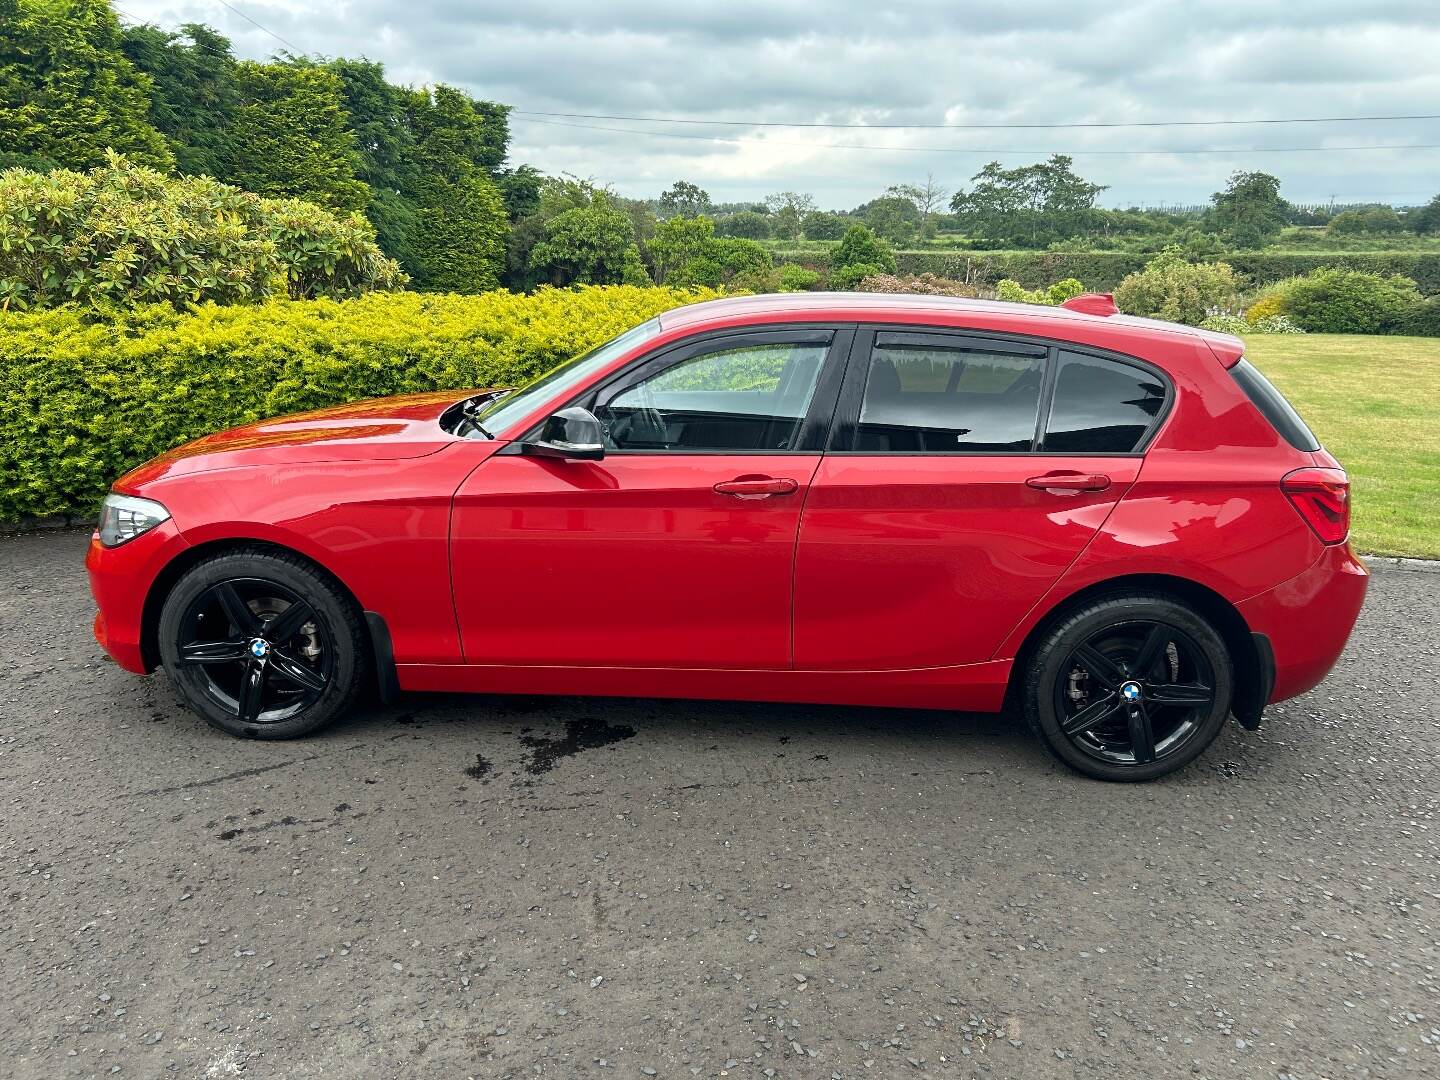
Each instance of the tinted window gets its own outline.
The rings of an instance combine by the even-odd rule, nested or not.
[[[1253,403],[1283,438],[1298,450],[1313,452],[1320,448],[1319,442],[1295,410],[1258,369],[1242,358],[1231,370],[1233,376]]]
[[[1158,377],[1133,365],[1062,351],[1054,396],[1043,444],[1045,453],[1127,453],[1136,449],[1165,403],[1167,389]]]
[[[1027,452],[1032,449],[1044,371],[1044,358],[938,346],[880,346],[872,351],[854,449],[871,452]]]
[[[614,449],[661,451],[719,450],[789,450],[795,445],[828,350],[828,343],[750,345],[720,350],[683,360],[621,388],[596,403],[595,414],[607,425],[609,445]]]

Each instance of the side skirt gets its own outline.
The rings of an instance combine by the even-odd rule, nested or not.
[[[1013,660],[1001,660],[953,667],[874,671],[751,670],[401,664],[395,668],[403,690],[500,694],[643,697],[690,699],[763,701],[996,712],[1001,710]]]

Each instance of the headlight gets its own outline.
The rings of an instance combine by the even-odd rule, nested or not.
[[[112,493],[105,498],[102,506],[98,530],[101,543],[107,547],[116,547],[133,539],[169,519],[169,511],[161,504],[152,500],[131,496]]]

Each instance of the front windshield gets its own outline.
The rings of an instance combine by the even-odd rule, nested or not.
[[[582,383],[592,374],[631,348],[658,335],[660,329],[659,318],[654,318],[583,354],[559,365],[516,391],[505,395],[490,404],[474,418],[485,431],[498,434],[522,418],[541,401],[551,397],[559,398]]]

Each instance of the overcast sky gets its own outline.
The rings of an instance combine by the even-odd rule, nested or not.
[[[990,159],[1019,165],[1053,151],[1074,152],[1080,173],[1111,188],[1100,198],[1105,205],[1202,203],[1237,167],[1274,172],[1291,200],[1421,202],[1440,190],[1440,149],[1353,150],[1346,147],[1440,144],[1440,121],[1095,129],[961,130],[718,127],[517,115],[523,111],[783,123],[918,124],[1024,124],[1280,118],[1440,113],[1440,3],[1435,0],[1230,0],[1226,2],[1015,0],[977,4],[931,0],[829,3],[812,0],[710,0],[706,3],[572,0],[229,0],[236,7],[303,53],[366,57],[383,62],[394,82],[456,84],[479,96],[513,106],[511,160],[609,182],[625,196],[654,196],[679,177],[701,184],[717,201],[753,199],[784,189],[812,192],[823,207],[850,208],[896,182],[923,181],[929,172],[948,190],[962,185]],[[204,21],[230,37],[240,56],[262,58],[286,47],[216,0],[119,0],[122,13],[166,27]],[[1264,153],[1140,154],[1137,150],[1262,148]],[[1278,152],[1279,147],[1318,147],[1323,152]]]

